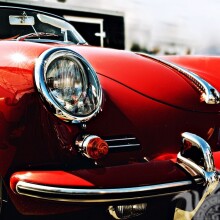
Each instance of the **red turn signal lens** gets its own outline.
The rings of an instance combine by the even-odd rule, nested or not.
[[[86,148],[87,154],[88,154],[90,158],[95,159],[99,159],[105,156],[106,154],[107,156],[108,150],[108,145],[105,141],[98,137],[96,138],[94,138],[89,141],[87,146]]]
[[[95,160],[100,159],[107,155],[108,153],[109,148],[107,143],[104,140],[97,136],[93,135],[88,135],[86,136],[85,136],[79,140],[76,141],[76,145],[78,146],[80,152],[87,157]]]

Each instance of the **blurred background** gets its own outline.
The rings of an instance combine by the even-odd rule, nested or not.
[[[18,0],[0,0],[0,5],[24,6],[42,10],[57,14],[64,17],[72,23],[75,27],[87,41],[91,45],[146,52],[152,54],[203,54],[220,55],[220,0],[183,0],[179,1],[171,0],[110,0]]]

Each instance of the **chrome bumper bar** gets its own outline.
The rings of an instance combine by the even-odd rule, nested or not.
[[[129,201],[135,200],[164,195],[175,194],[187,190],[191,189],[194,184],[193,180],[183,180],[183,181],[168,183],[159,184],[143,186],[136,187],[122,188],[112,188],[106,189],[90,188],[68,188],[56,187],[41,185],[19,181],[16,186],[16,190],[18,194],[27,196],[49,200],[66,202],[85,203],[101,203]],[[201,181],[201,179],[197,179],[196,181]]]

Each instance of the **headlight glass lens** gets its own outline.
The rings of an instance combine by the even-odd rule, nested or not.
[[[83,113],[87,110],[83,110],[80,106],[80,102],[84,101],[86,97],[87,82],[85,77],[83,68],[76,60],[72,60],[68,58],[60,58],[54,60],[49,66],[46,75],[47,85],[50,92],[59,105],[60,105],[66,110],[78,115]]]
[[[74,122],[87,121],[95,114],[100,110],[102,95],[100,84],[96,75],[90,64],[82,57],[78,54],[67,49],[65,50],[61,50],[57,49],[54,53],[42,55],[43,59],[39,62],[44,63],[43,68],[43,75],[38,76],[36,72],[40,72],[40,69],[35,72],[35,76],[36,84],[41,93],[43,93],[43,96],[50,105],[53,106],[56,112],[55,113],[58,117],[73,121]],[[38,67],[42,69],[42,65]]]

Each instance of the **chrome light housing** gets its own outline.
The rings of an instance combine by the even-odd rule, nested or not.
[[[102,91],[100,83],[94,70],[87,60],[82,57],[81,55],[70,49],[66,48],[53,48],[42,53],[36,62],[35,69],[35,80],[36,86],[43,100],[54,114],[65,121],[75,123],[86,122],[94,116],[100,111],[102,102]]]

